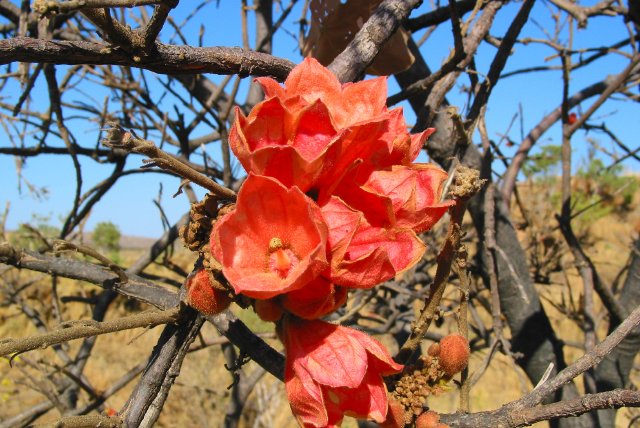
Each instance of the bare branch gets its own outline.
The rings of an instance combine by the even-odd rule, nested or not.
[[[204,73],[267,76],[272,76],[283,81],[293,67],[292,62],[263,53],[248,51],[240,48],[179,46],[156,43],[155,53],[147,57],[133,56],[119,48],[103,44],[77,41],[48,41],[24,37],[17,37],[0,41],[0,65],[16,61],[27,62],[45,62],[55,64],[89,64],[122,65],[145,69],[162,74]]]
[[[176,322],[180,309],[175,308],[165,311],[149,311],[105,322],[98,322],[86,320],[70,321],[63,323],[56,329],[44,334],[18,339],[7,338],[0,340],[0,357],[16,353],[21,353],[37,349],[42,349],[57,344],[81,338],[100,335],[123,330],[142,327],[148,328],[163,324]]]
[[[380,49],[398,28],[403,20],[408,16],[412,9],[418,6],[423,0],[385,0],[378,7],[349,44],[346,49],[335,58],[328,68],[333,71],[341,82],[347,82],[352,81],[362,74],[378,53]]]

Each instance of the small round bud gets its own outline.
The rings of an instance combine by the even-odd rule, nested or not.
[[[393,398],[389,398],[388,403],[388,409],[387,416],[384,422],[380,424],[381,428],[405,428],[405,410],[403,405],[397,400]]]
[[[440,351],[440,345],[437,343],[432,343],[429,347],[427,351],[428,355],[433,357],[437,357],[439,355]]]
[[[445,372],[447,376],[452,376],[461,371],[467,366],[469,360],[470,352],[469,344],[466,338],[458,334],[452,334],[447,336],[440,341],[439,364],[440,368]]]
[[[227,292],[213,286],[213,279],[208,271],[201,269],[188,277],[185,285],[187,293],[186,298],[186,304],[206,315],[213,315],[221,312],[229,307],[231,300]]]
[[[415,423],[416,428],[437,428],[439,424],[440,416],[438,413],[432,411],[428,411],[419,415]]]

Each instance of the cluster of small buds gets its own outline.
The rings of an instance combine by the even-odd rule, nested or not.
[[[410,424],[414,419],[425,411],[427,400],[429,396],[443,391],[439,381],[443,378],[443,373],[439,366],[437,359],[429,356],[423,356],[411,370],[406,371],[397,383],[391,396],[404,407],[405,413],[405,423]]]
[[[395,389],[391,395],[389,411],[396,414],[398,410],[393,408],[391,403],[402,406],[404,414],[404,423],[408,425],[415,422],[416,427],[429,428],[443,428],[448,426],[439,422],[439,414],[430,411],[425,413],[427,406],[427,400],[430,395],[436,395],[446,390],[446,385],[456,373],[460,372],[467,366],[470,353],[469,345],[467,339],[457,333],[445,337],[438,343],[434,343],[428,348],[427,355],[423,356],[413,367],[408,368],[396,384]],[[396,424],[388,426],[398,427],[403,426]]]
[[[34,0],[31,6],[32,10],[37,13],[43,14],[50,13],[57,13],[60,7],[57,1],[51,0]],[[78,3],[84,3],[82,0]]]

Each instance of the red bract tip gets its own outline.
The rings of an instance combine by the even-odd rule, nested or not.
[[[272,322],[276,322],[282,317],[283,311],[282,307],[272,299],[267,300],[256,300],[254,304],[254,309],[256,313],[263,321]]]
[[[336,286],[323,277],[319,277],[301,289],[290,292],[284,295],[281,300],[284,308],[288,311],[301,318],[308,319],[315,319],[320,318],[335,311],[345,303],[347,298],[347,290],[342,287]]]

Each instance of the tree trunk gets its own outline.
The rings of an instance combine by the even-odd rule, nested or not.
[[[596,368],[594,373],[598,393],[628,386],[629,376],[636,355],[640,349],[640,328],[637,328],[610,353],[604,359]],[[631,262],[626,279],[619,297],[620,304],[630,311],[640,304],[640,239],[636,239],[632,249]],[[615,428],[616,409],[598,410],[599,423],[602,428]],[[618,326],[612,323],[609,328],[609,333]]]

